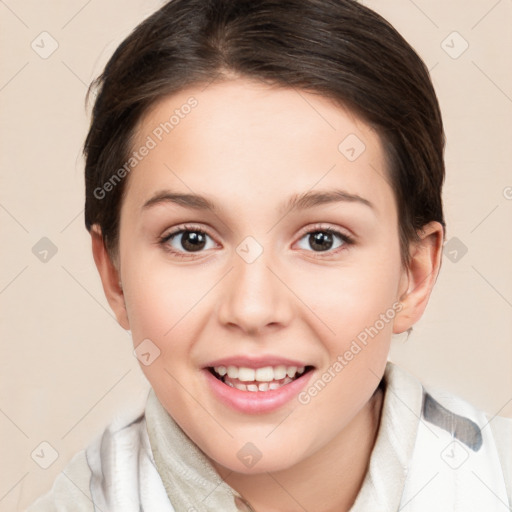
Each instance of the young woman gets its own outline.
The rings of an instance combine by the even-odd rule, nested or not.
[[[343,511],[505,511],[511,506],[512,420],[492,418],[455,396],[429,392],[415,378],[387,360],[392,334],[410,330],[422,315],[439,272],[445,228],[442,205],[444,132],[437,99],[424,63],[400,35],[380,16],[352,0],[173,0],[138,26],[114,53],[99,80],[91,127],[86,142],[86,224],[105,294],[121,326],[132,333],[135,352],[152,387],[144,410],[127,422],[110,426],[92,445],[76,455],[52,489],[29,510],[176,511],[336,512]]]

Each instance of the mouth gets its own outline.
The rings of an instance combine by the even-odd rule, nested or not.
[[[240,367],[239,366],[221,366],[207,367],[207,370],[217,379],[227,386],[243,391],[254,392],[266,392],[276,390],[283,387],[292,382],[299,379],[314,369],[314,366],[309,365],[300,367],[280,365],[274,366],[265,366],[258,368]]]

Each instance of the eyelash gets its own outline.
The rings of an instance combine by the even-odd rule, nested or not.
[[[187,252],[177,251],[171,248],[168,243],[173,237],[186,232],[197,232],[206,235],[212,239],[214,239],[206,231],[198,226],[192,225],[183,225],[171,232],[159,238],[158,242],[164,249],[166,251],[179,258],[189,258],[194,256],[193,252],[185,253]],[[354,239],[350,236],[335,229],[328,227],[324,227],[321,225],[316,225],[300,234],[299,241],[307,235],[319,232],[332,234],[340,238],[343,243],[341,246],[333,250],[323,251],[306,251],[320,255],[323,253],[330,255],[337,254],[339,251],[348,249],[346,247],[354,244]],[[321,258],[324,256],[314,256]]]

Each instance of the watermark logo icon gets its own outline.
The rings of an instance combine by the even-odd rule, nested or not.
[[[149,339],[144,339],[134,350],[133,352],[135,356],[143,365],[148,366],[152,364],[160,355],[161,352],[157,345]]]
[[[263,252],[263,248],[252,236],[248,236],[237,246],[236,251],[239,256],[247,263],[253,263]]]
[[[464,39],[462,35],[456,31],[452,31],[441,43],[441,48],[453,59],[457,59],[469,48],[469,44],[466,39]]]
[[[262,458],[262,454],[260,450],[251,442],[247,442],[237,453],[237,457],[246,467],[251,468]]]
[[[457,237],[453,237],[445,243],[443,250],[444,255],[451,261],[456,264],[459,261],[467,254],[468,250],[467,246]]]
[[[42,237],[32,248],[32,253],[43,263],[47,263],[57,253],[58,249],[56,245],[52,241],[46,237]]]
[[[52,465],[57,459],[59,455],[58,453],[49,442],[43,441],[31,452],[31,457],[42,469],[46,469]]]
[[[455,470],[462,466],[468,458],[469,456],[468,452],[460,442],[455,440],[449,443],[446,448],[441,452],[441,457],[444,462],[451,468]]]
[[[338,146],[338,151],[342,154],[351,162],[355,161],[361,154],[365,151],[366,147],[363,141],[356,135],[352,133],[347,136]]]
[[[47,32],[43,31],[33,40],[31,44],[31,48],[43,59],[47,59],[58,49],[59,45],[56,39]]]

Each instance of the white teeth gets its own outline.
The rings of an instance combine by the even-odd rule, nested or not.
[[[258,368],[255,373],[255,378],[254,380],[261,382],[269,382],[273,380],[274,380],[274,372],[272,367],[270,366],[265,366],[267,367]]]
[[[274,390],[279,388],[293,381],[291,380],[293,379],[286,377],[282,383],[276,382],[272,382],[270,383],[264,382],[257,385],[255,384],[244,384],[240,381],[236,381],[232,383],[228,381],[225,383],[228,385],[242,391],[256,392],[259,391],[264,392],[270,390]]]
[[[292,378],[298,373],[300,375],[305,372],[305,367],[279,365],[274,367],[270,366],[267,366],[256,369],[245,367],[238,367],[229,365],[231,366],[218,366],[214,367],[214,371],[221,376],[227,375],[230,379],[237,379],[244,382],[267,382],[278,381],[287,377]]]
[[[241,381],[254,381],[255,379],[255,370],[251,368],[241,367],[238,370],[238,379]]]
[[[288,377],[293,378],[297,372],[297,367],[293,366],[287,368],[287,373]]]
[[[286,366],[282,365],[281,365],[274,368],[274,378],[275,380],[279,380],[285,378],[287,374],[287,370]]]
[[[238,368],[234,366],[228,366],[227,369],[227,373],[228,377],[233,378],[238,378]],[[214,370],[218,373],[217,368],[218,370],[218,367],[214,367]]]

